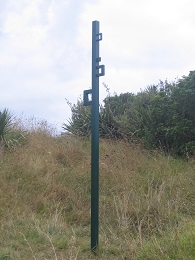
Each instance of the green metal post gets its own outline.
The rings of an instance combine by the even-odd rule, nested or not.
[[[91,249],[93,250],[97,248],[99,241],[99,77],[105,75],[105,69],[104,65],[98,65],[101,60],[99,56],[99,41],[102,40],[102,35],[99,31],[99,21],[93,21],[92,24],[92,89],[84,91],[84,105],[89,106],[87,105],[92,105],[92,112],[91,123],[92,127],[91,134]],[[90,102],[88,96],[90,94],[92,94],[92,99]]]

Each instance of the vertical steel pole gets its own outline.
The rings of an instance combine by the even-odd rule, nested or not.
[[[99,69],[97,68],[99,65],[99,22],[95,21],[92,24],[92,116],[91,123],[92,121],[91,152],[91,250],[95,249],[98,245],[99,239],[98,233],[99,229],[99,172],[99,78],[98,73],[99,75]]]
[[[99,21],[93,21],[92,24],[92,90],[84,90],[84,105],[89,106],[87,105],[92,105],[92,113],[91,122],[92,126],[91,135],[91,249],[94,250],[97,248],[99,241],[99,77],[105,75],[105,69],[104,65],[98,65],[101,60],[99,56],[99,43],[102,39],[102,35],[99,31]],[[88,95],[92,93],[92,101],[89,101]]]

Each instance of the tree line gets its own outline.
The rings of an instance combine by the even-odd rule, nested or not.
[[[184,76],[175,82],[161,81],[156,85],[152,85],[136,94],[130,93],[125,93],[118,95],[108,95],[100,107],[99,117],[100,127],[100,137],[105,138],[136,140],[141,141],[149,149],[159,148],[168,153],[180,156],[189,156],[193,154],[195,150],[195,71],[190,71],[188,76]],[[75,135],[89,137],[91,133],[91,108],[83,106],[83,102],[80,98],[75,105],[69,104],[71,108],[71,117],[68,122],[63,124],[63,129]]]

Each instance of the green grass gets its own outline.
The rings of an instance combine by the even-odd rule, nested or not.
[[[99,249],[93,255],[90,250],[90,141],[69,136],[61,137],[54,137],[46,130],[35,129],[27,134],[24,141],[13,149],[5,151],[0,161],[0,260],[33,259],[124,259],[195,259],[195,166],[193,161],[189,162],[162,155],[158,151],[149,152],[139,145],[135,145],[120,141],[100,140],[100,214]]]

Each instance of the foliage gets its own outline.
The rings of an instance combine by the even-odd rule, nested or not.
[[[195,84],[195,72],[190,72],[189,77],[184,77],[177,82],[171,84],[166,81],[164,83],[160,82],[156,88],[151,88],[137,95],[137,99],[142,98],[141,102],[138,105],[135,110],[138,117],[135,121],[139,121],[140,125],[137,129],[139,129],[138,136],[142,138],[148,147],[159,147],[167,152],[172,152],[172,154],[189,156],[193,151],[195,147],[195,97],[195,89],[193,84]],[[134,114],[130,114],[130,118],[133,118]]]
[[[89,107],[85,107],[82,100],[78,100],[77,102],[78,103],[73,105],[69,102],[67,102],[71,109],[71,114],[72,112],[71,118],[68,122],[68,124],[63,123],[63,129],[73,134],[80,136],[85,136],[89,137],[91,133],[91,112]]]
[[[123,94],[120,94],[118,97],[117,95],[111,96],[109,95],[104,101],[104,106],[102,106],[100,113],[100,134],[103,128],[104,132],[106,132],[107,129],[107,133],[106,137],[111,138],[116,138],[116,139],[128,137],[131,133],[128,130],[128,123],[126,119],[125,114],[131,103],[134,97],[135,96],[131,93],[127,93]],[[104,137],[103,133],[101,136]],[[102,127],[105,126],[104,128]]]
[[[181,156],[185,156],[188,157],[194,153],[195,149],[195,71],[191,71],[188,76],[184,76],[176,82],[171,83],[160,81],[158,85],[153,85],[148,87],[144,90],[136,94],[126,93],[112,96],[108,95],[100,109],[100,136],[102,137],[118,139],[124,138],[131,139],[135,138],[142,141],[148,148],[159,148],[166,152]],[[89,136],[91,127],[90,124],[90,107],[84,107],[82,101],[77,101],[79,102],[71,107],[72,113],[72,117],[65,129],[72,133],[84,136]]]
[[[108,96],[104,101],[104,105],[100,106],[99,120],[99,124],[100,136],[104,138],[111,138],[118,139],[123,137],[127,134],[123,130],[123,126],[120,121],[122,116],[125,109],[124,101],[127,101],[132,94],[127,93],[127,94],[120,94],[121,101],[120,102],[120,108],[117,104],[119,100],[117,95],[113,97]],[[68,132],[74,134],[78,136],[82,136],[89,137],[91,134],[91,107],[85,107],[82,100],[78,99],[76,104],[72,105],[68,100],[67,102],[71,109],[71,117],[68,122],[63,124],[63,129]]]
[[[1,113],[0,111],[0,142],[1,140],[5,141],[6,136],[9,132],[11,128],[12,124],[12,120],[13,116],[9,110],[5,108]]]
[[[3,151],[4,147],[10,149],[15,148],[15,146],[20,145],[24,140],[25,139],[24,134],[22,130],[18,128],[17,123],[12,113],[6,108],[1,112],[0,113],[0,142],[1,154]]]

